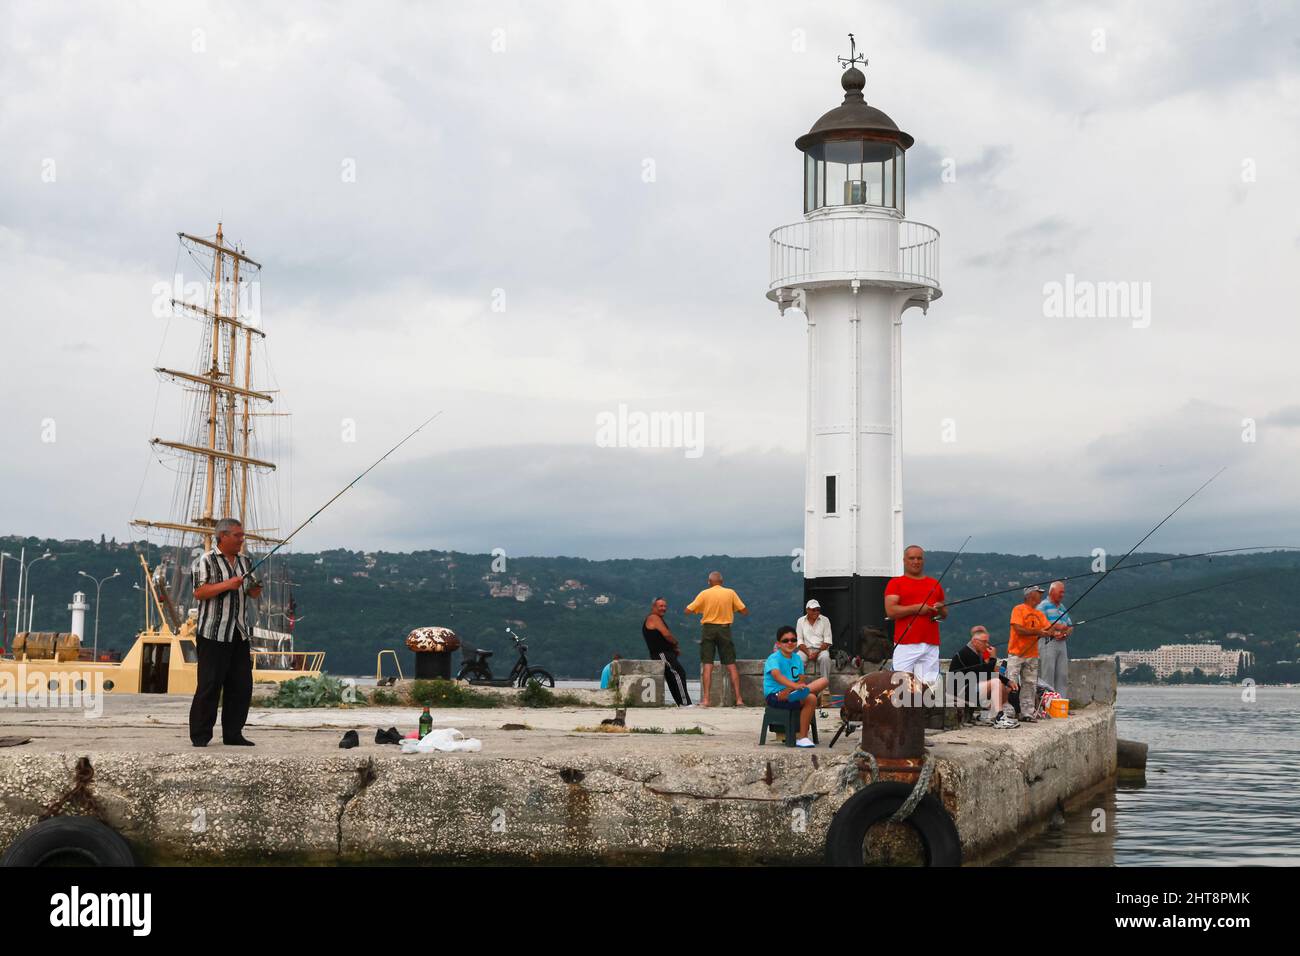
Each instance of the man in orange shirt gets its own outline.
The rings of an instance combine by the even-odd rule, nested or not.
[[[1011,690],[1018,691],[1022,721],[1034,723],[1037,719],[1038,640],[1049,635],[1051,629],[1046,615],[1037,608],[1042,598],[1042,589],[1036,585],[1024,588],[1024,601],[1014,607],[1011,615],[1008,648],[1007,676]]]
[[[743,706],[734,644],[731,637],[731,627],[735,611],[748,616],[748,610],[735,591],[722,586],[723,577],[719,571],[709,573],[709,587],[701,592],[685,609],[687,614],[702,614],[701,660],[702,664],[701,685],[702,697],[700,707],[710,707],[710,693],[713,662],[716,653],[728,670],[735,695],[736,706]]]

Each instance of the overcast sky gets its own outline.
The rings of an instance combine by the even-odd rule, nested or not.
[[[0,10],[0,314],[2,324],[0,533],[126,539],[131,517],[168,518],[173,475],[146,442],[180,435],[181,391],[152,374],[154,364],[191,365],[199,326],[151,314],[155,284],[172,281],[179,232],[224,233],[263,263],[261,297],[278,410],[293,412],[282,450],[281,498],[300,520],[434,410],[444,414],[298,538],[297,548],[431,548],[585,557],[787,553],[801,544],[805,382],[803,319],[766,301],[769,230],[801,218],[802,164],[792,142],[841,99],[837,61],[852,30],[868,57],[866,97],[917,139],[909,155],[907,215],[941,230],[943,296],[927,313],[907,311],[903,341],[906,536],[930,547],[1047,554],[1126,548],[1222,465],[1229,470],[1146,545],[1168,551],[1300,542],[1300,397],[1296,372],[1300,235],[1300,13],[1287,3],[580,3],[6,3]],[[597,418],[620,408],[700,415],[703,453],[599,446]],[[1146,318],[1045,316],[1045,285],[1067,279],[1149,287]]]

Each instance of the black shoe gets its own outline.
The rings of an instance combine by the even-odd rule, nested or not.
[[[344,734],[339,746],[342,749],[351,749],[359,746],[359,738],[356,730],[349,730]]]
[[[223,746],[255,746],[254,742],[250,741],[242,736],[234,739],[223,739]]]
[[[192,740],[192,746],[197,747],[206,747],[209,741],[202,741]]]
[[[382,729],[377,730],[375,736],[375,742],[378,744],[388,744],[399,745],[402,738],[400,734],[395,727],[386,730]]]

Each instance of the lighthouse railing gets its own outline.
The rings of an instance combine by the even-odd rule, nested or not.
[[[934,227],[918,222],[881,217],[827,217],[802,221],[779,227],[770,234],[770,290],[796,286],[856,279],[939,289],[939,232]]]

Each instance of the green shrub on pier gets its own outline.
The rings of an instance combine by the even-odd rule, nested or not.
[[[586,706],[587,702],[577,695],[569,692],[557,693],[545,687],[537,681],[530,680],[522,691],[518,694],[517,703],[521,706],[533,708],[564,707],[575,707]]]
[[[366,704],[366,699],[355,683],[324,675],[299,677],[279,683],[275,693],[262,701],[263,706],[281,708],[307,708],[342,707]]]
[[[491,708],[499,706],[501,700],[493,695],[478,692],[463,684],[448,679],[414,680],[410,690],[410,698],[415,705],[442,708]]]

